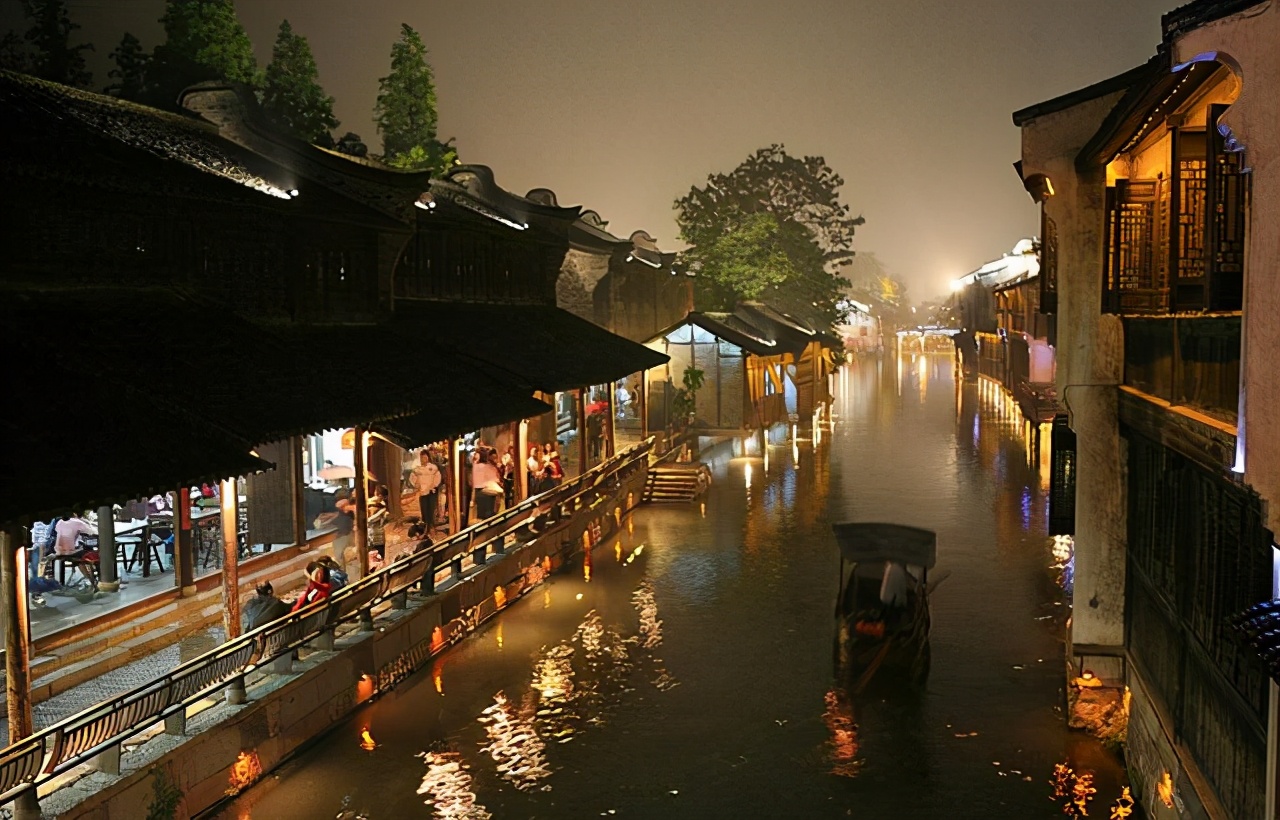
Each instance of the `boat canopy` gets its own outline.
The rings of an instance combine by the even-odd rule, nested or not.
[[[933,531],[902,525],[887,523],[861,523],[848,522],[834,524],[833,528],[843,559],[853,563],[866,563],[892,561],[931,570],[936,562],[936,535]]]

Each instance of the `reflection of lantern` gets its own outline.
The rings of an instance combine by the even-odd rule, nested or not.
[[[348,429],[342,433],[340,445],[342,450],[354,450],[355,446],[355,429]]]

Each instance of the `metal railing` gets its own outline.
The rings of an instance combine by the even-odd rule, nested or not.
[[[438,543],[417,542],[417,548],[317,603],[246,633],[176,667],[161,678],[111,698],[52,725],[0,751],[0,801],[6,801],[99,756],[117,754],[114,769],[118,771],[118,750],[123,742],[164,720],[166,732],[184,735],[186,708],[230,681],[287,656],[300,646],[332,634],[337,625],[354,621],[380,603],[404,595],[418,583],[426,593],[448,584],[486,565],[487,558],[530,543],[582,508],[595,506],[637,468],[647,469],[649,452],[653,444],[652,437],[599,464],[582,475],[463,530]]]

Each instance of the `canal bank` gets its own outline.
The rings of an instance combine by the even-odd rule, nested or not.
[[[714,479],[703,503],[646,506],[594,557],[589,580],[581,572],[560,574],[543,593],[521,600],[514,612],[448,651],[388,696],[365,707],[216,815],[235,820],[329,816],[345,811],[368,818],[564,816],[697,817],[1020,817],[1104,816],[1123,803],[1124,772],[1107,748],[1065,727],[1062,634],[1069,609],[1052,540],[1046,534],[1045,475],[1029,453],[1017,418],[969,383],[955,384],[950,356],[927,356],[903,361],[859,362],[838,378],[832,430],[769,448],[769,459],[728,455],[712,461]],[[852,701],[833,686],[832,619],[838,562],[831,522],[871,519],[917,524],[939,532],[939,570],[952,573],[933,598],[933,672],[919,698]]]
[[[43,765],[46,744],[52,747],[51,767],[71,754],[95,753],[84,765],[41,783],[43,814],[64,818],[141,817],[163,802],[165,790],[174,790],[177,816],[194,816],[250,783],[364,702],[389,690],[433,656],[486,622],[582,552],[619,528],[643,491],[649,447],[642,444],[544,497],[536,509],[492,533],[478,527],[465,549],[445,552],[427,550],[357,583],[308,616],[309,609],[275,624],[271,636],[251,634],[220,647],[218,658],[205,658],[197,676],[182,668],[144,690],[120,697],[33,747],[31,765]],[[199,692],[232,674],[225,699],[214,689],[188,703],[176,690]],[[171,711],[163,706],[172,699],[183,705]],[[23,760],[5,761],[6,766],[23,765]],[[29,809],[19,802],[20,816]]]

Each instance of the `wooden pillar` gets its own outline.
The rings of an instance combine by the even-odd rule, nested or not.
[[[16,743],[33,733],[32,707],[30,689],[29,648],[29,631],[27,622],[26,579],[22,572],[26,562],[19,559],[18,552],[24,548],[16,527],[0,530],[0,604],[3,608],[5,645],[6,698],[8,725],[8,744]]]
[[[120,586],[116,556],[117,549],[114,536],[114,511],[112,505],[106,505],[98,508],[98,536],[99,570],[100,576],[98,588],[104,592],[117,592]],[[140,548],[147,548],[144,543]]]
[[[586,396],[584,388],[579,388],[574,393],[575,408],[579,456],[578,463],[578,476],[585,472],[589,450],[588,451],[586,413]]]
[[[448,439],[449,455],[448,500],[449,530],[450,534],[458,532],[460,524],[461,482],[461,469],[459,443],[458,439]]]
[[[648,425],[649,421],[648,414],[649,380],[648,371],[645,370],[641,372],[641,377],[639,393],[639,410],[641,426],[641,441],[646,440],[650,433]]]
[[[181,487],[174,491],[173,513],[174,517],[174,541],[175,583],[178,587],[182,597],[193,597],[196,593],[194,570],[195,563],[193,529],[189,488]]]
[[[528,471],[526,464],[529,449],[528,432],[528,419],[524,419],[519,422],[517,441],[517,495],[519,501],[529,497]]]
[[[355,506],[353,539],[359,565],[355,578],[365,578],[369,572],[368,519],[367,434],[363,428],[357,426],[354,430],[355,445],[354,450],[354,499]],[[344,560],[342,556],[338,556],[340,561]]]
[[[241,635],[240,604],[238,574],[238,499],[236,479],[222,480],[220,493],[221,531],[224,554],[222,571],[223,587],[223,620],[225,639],[230,640]]]
[[[605,438],[603,456],[606,460],[613,457],[616,451],[615,428],[617,411],[616,392],[616,383],[610,383],[607,398],[607,418],[603,429]]]
[[[305,439],[301,437],[294,437],[289,440],[290,456],[287,467],[292,475],[291,485],[293,489],[292,501],[293,509],[294,544],[303,546],[307,541],[307,533],[308,525],[306,509],[306,497],[307,489],[304,477],[303,450]]]

